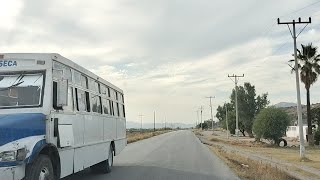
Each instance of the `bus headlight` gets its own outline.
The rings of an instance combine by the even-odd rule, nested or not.
[[[0,162],[6,162],[19,161],[23,161],[25,158],[27,154],[27,152],[25,148],[20,149],[15,151],[9,151],[1,152],[0,155]]]

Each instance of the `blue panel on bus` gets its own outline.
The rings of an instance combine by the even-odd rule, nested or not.
[[[46,129],[45,120],[45,115],[40,113],[20,113],[18,114],[12,114],[0,115],[0,146],[16,140],[31,136],[44,135],[45,135],[45,127]]]

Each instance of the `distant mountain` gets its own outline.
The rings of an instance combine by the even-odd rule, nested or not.
[[[166,127],[175,128],[179,127],[180,128],[189,128],[194,126],[194,124],[175,123],[156,123],[156,128],[164,128],[166,125]],[[127,121],[126,126],[127,129],[136,128],[138,129],[141,128],[141,123],[137,122],[129,121]],[[151,129],[155,126],[154,125],[153,123],[143,123],[142,126],[142,128],[147,129]]]
[[[295,107],[298,105],[296,103],[288,102],[280,102],[274,105],[274,106],[278,108],[284,108],[291,107]]]

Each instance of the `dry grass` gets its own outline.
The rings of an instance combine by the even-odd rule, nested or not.
[[[320,149],[319,147],[313,148],[307,147],[306,150],[306,154],[307,160],[301,161],[300,157],[299,156],[299,147],[276,147],[272,145],[261,142],[257,142],[241,140],[238,141],[234,139],[232,140],[228,140],[220,136],[211,136],[207,139],[211,141],[223,143],[231,145],[243,150],[269,157],[273,159],[282,160],[289,162],[293,164],[301,166],[302,165],[312,167],[318,169],[320,169]],[[296,168],[292,169],[292,170],[297,172],[300,174],[312,177],[314,177],[314,175]]]
[[[163,131],[149,132],[127,132],[127,142],[128,144],[131,143],[141,140],[149,138],[155,136],[165,133],[169,132],[169,130],[165,130],[167,131]]]
[[[277,180],[285,180],[290,179],[294,180],[296,179],[290,176],[278,169],[266,164],[262,164],[262,163],[233,154],[225,151],[220,148],[212,146],[208,147],[218,156],[227,163],[228,166],[235,171],[235,172],[241,179],[256,180],[254,179],[268,180],[272,179]]]
[[[192,130],[195,135],[198,136],[203,136],[203,133],[202,135],[201,130],[197,129],[193,129],[195,130]]]
[[[292,163],[300,165],[304,165],[320,169],[320,149],[312,148],[307,148],[306,151],[306,155],[309,160],[307,161],[301,161],[299,155],[299,148],[273,148],[255,147],[241,147],[239,148],[243,148],[248,151],[253,151],[251,152],[257,153],[277,159],[281,159]]]
[[[213,136],[210,140],[210,141],[215,142],[224,142],[224,141],[218,138],[214,137]]]

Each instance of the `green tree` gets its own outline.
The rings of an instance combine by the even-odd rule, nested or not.
[[[231,134],[235,134],[236,124],[236,115],[235,110],[230,110],[232,111],[228,111],[227,118],[228,116],[228,127]],[[239,125],[240,129],[243,129],[241,128],[242,126],[242,125],[240,122]],[[225,126],[226,126],[226,122],[224,121]]]
[[[278,108],[273,107],[269,107],[264,109],[257,115],[253,124],[253,131],[256,135],[256,139],[260,139],[263,138],[271,140],[275,141],[273,142],[277,144],[278,144],[279,140],[285,135],[287,127],[289,126],[290,121],[289,117],[286,112]]]
[[[227,110],[230,111],[234,110],[233,104],[229,103],[224,103],[224,105],[222,106],[219,105],[217,109],[217,111],[216,116],[219,121],[220,127],[226,129],[226,108],[227,106]]]
[[[248,133],[250,137],[253,137],[252,128],[254,119],[257,114],[264,108],[269,104],[269,102],[267,98],[268,94],[266,93],[256,96],[255,86],[250,84],[251,83],[246,82],[243,86],[238,86],[238,103],[239,125],[239,129],[242,133],[244,136],[244,130]],[[231,99],[231,103],[235,106],[235,90],[233,89],[230,99]]]
[[[311,85],[315,83],[317,80],[318,76],[320,72],[320,67],[319,63],[320,59],[320,55],[317,54],[317,47],[313,46],[311,42],[310,44],[306,45],[306,46],[301,44],[301,51],[297,48],[298,54],[297,58],[298,60],[298,67],[300,70],[300,78],[303,83],[304,83],[306,91],[307,99],[307,113],[308,133],[309,145],[313,147],[314,143],[312,131],[311,113],[310,98],[310,89]],[[294,60],[290,60],[289,62],[294,62]],[[294,68],[292,68],[292,73],[294,72]]]
[[[318,125],[318,129],[320,132],[320,107],[315,108],[311,109],[311,116],[312,122],[317,124]]]

